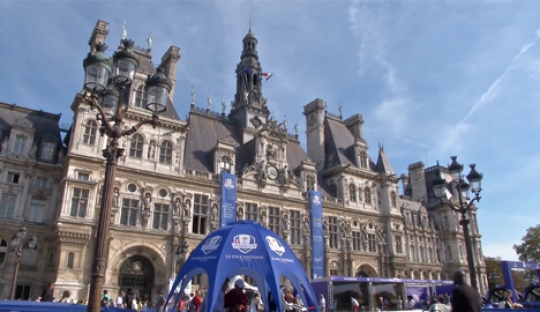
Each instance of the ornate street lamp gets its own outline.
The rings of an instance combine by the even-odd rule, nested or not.
[[[85,69],[85,79],[84,84],[85,88],[92,90],[102,91],[106,88],[109,78],[109,76],[112,70],[112,65],[110,59],[106,56],[104,52],[107,48],[107,46],[103,44],[96,44],[96,53],[89,53],[87,57],[83,61],[83,66]]]
[[[156,93],[159,97],[148,98],[147,108],[152,108],[152,118],[142,121],[128,129],[124,129],[124,115],[127,110],[127,103],[124,103],[125,93],[130,91],[128,87],[133,81],[139,61],[132,49],[135,43],[130,40],[123,40],[120,50],[114,53],[113,59],[114,69],[109,69],[110,62],[103,61],[103,56],[96,54],[105,52],[106,46],[100,45],[97,53],[86,58],[84,62],[86,76],[85,83],[85,88],[82,93],[83,100],[99,112],[98,117],[101,123],[100,133],[109,138],[107,147],[102,151],[106,161],[105,174],[101,207],[99,215],[93,264],[88,307],[88,311],[96,312],[101,311],[101,305],[103,286],[105,279],[106,257],[106,242],[109,236],[109,228],[113,197],[115,174],[119,158],[123,156],[124,149],[119,147],[119,141],[122,137],[133,134],[143,125],[150,124],[154,127],[161,125],[157,114],[164,111],[168,100],[168,95],[172,87],[172,83],[159,67],[155,76],[148,78],[147,87],[158,87]],[[105,84],[103,80],[104,74],[99,79],[87,78],[96,76],[94,72],[103,73],[115,73]],[[104,84],[108,88],[103,88]]]
[[[23,254],[24,250],[28,250],[29,252],[33,252],[37,247],[37,239],[35,235],[30,238],[26,244],[24,242],[27,233],[27,229],[23,225],[23,228],[17,231],[13,236],[11,242],[12,251],[15,255],[16,258],[14,274],[12,283],[11,296],[11,300],[15,300],[15,295],[18,276],[20,264]]]
[[[476,169],[476,164],[469,165],[471,169],[470,173],[466,177],[469,183],[464,180],[462,175],[463,165],[457,162],[457,156],[451,156],[452,162],[448,167],[453,179],[450,183],[443,179],[437,163],[438,168],[435,179],[432,182],[435,195],[440,198],[443,199],[447,190],[447,186],[451,185],[457,190],[459,202],[459,207],[453,206],[451,202],[448,202],[451,208],[461,214],[461,219],[459,223],[462,225],[464,236],[467,255],[467,259],[471,283],[471,286],[478,289],[476,271],[474,263],[473,248],[468,225],[469,225],[471,220],[467,219],[467,214],[475,201],[480,201],[481,183],[483,176]],[[475,195],[472,199],[469,198],[469,190]]]

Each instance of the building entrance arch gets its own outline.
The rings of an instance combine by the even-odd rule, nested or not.
[[[376,271],[372,266],[368,265],[361,265],[357,270],[355,274],[355,277],[376,277],[378,276]]]
[[[139,255],[135,255],[125,260],[120,269],[119,280],[119,286],[122,290],[126,291],[130,289],[135,291],[137,295],[150,301],[151,299],[152,290],[154,283],[154,267],[151,262],[151,261],[144,257]]]

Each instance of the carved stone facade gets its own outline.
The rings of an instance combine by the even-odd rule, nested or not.
[[[280,235],[288,242],[304,265],[307,272],[311,272],[311,224],[308,191],[315,190],[322,192],[326,275],[373,276],[448,279],[455,268],[466,269],[463,238],[453,209],[434,198],[430,183],[433,170],[417,163],[410,166],[408,175],[397,176],[390,164],[383,147],[379,146],[376,162],[371,160],[362,130],[363,118],[358,114],[346,119],[328,112],[326,103],[318,98],[304,107],[307,132],[307,154],[300,144],[298,134],[288,134],[286,121],[278,122],[269,114],[270,101],[262,96],[262,70],[256,48],[257,40],[251,32],[243,39],[242,58],[236,69],[237,91],[230,112],[215,112],[198,107],[193,93],[188,120],[180,119],[171,101],[160,118],[164,125],[154,128],[147,126],[121,141],[125,152],[119,163],[115,181],[105,288],[114,296],[120,289],[135,288],[142,294],[154,297],[157,290],[166,291],[170,279],[175,277],[180,251],[187,245],[194,247],[210,232],[219,226],[221,188],[220,172],[231,172],[238,176],[237,220],[255,220]],[[107,143],[105,137],[100,136],[96,114],[77,94],[71,106],[74,113],[72,125],[65,139],[66,150],[57,156],[55,163],[43,163],[29,156],[33,143],[17,157],[10,152],[19,148],[13,136],[2,135],[2,148],[0,152],[0,187],[4,192],[26,194],[18,199],[16,211],[0,237],[7,241],[23,222],[29,222],[28,210],[30,194],[40,194],[40,189],[32,187],[35,178],[42,176],[51,179],[41,192],[48,197],[43,222],[29,225],[29,232],[38,232],[40,256],[32,267],[21,266],[20,284],[33,281],[30,296],[37,296],[46,282],[56,281],[56,298],[64,290],[70,290],[74,300],[87,296],[91,266],[94,248],[95,226],[100,206],[105,168],[101,154]],[[148,49],[136,49],[140,65],[127,102],[126,125],[131,126],[151,116],[143,107],[145,78],[155,72]],[[176,65],[180,58],[179,48],[171,47],[162,58],[161,64],[175,83]],[[108,23],[98,21],[91,40],[105,40],[108,30]],[[475,209],[471,214],[475,251],[481,249]],[[12,257],[7,257],[5,273],[0,278],[8,286],[12,276]],[[481,286],[485,287],[485,265],[479,253],[476,257]],[[19,183],[5,183],[10,171],[21,172]],[[204,277],[193,280],[193,287],[207,287]],[[13,133],[29,127],[14,121]],[[399,195],[398,182],[403,181],[404,195]],[[2,294],[9,294],[9,287],[4,287]]]

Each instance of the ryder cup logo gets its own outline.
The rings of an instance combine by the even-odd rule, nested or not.
[[[270,249],[280,256],[281,256],[285,253],[285,249],[283,245],[276,239],[274,237],[268,236],[267,235],[266,240]]]
[[[313,204],[318,205],[322,204],[321,203],[321,200],[319,196],[318,195],[314,195],[313,198]]]
[[[232,179],[228,178],[224,180],[224,187],[229,190],[234,189],[235,185],[234,187],[234,181]]]
[[[205,254],[209,254],[210,253],[218,248],[222,238],[221,236],[216,236],[206,241],[206,242],[201,248],[201,249]]]
[[[233,249],[235,249],[245,254],[257,248],[257,245],[254,237],[250,235],[245,234],[242,234],[234,236],[232,245]]]

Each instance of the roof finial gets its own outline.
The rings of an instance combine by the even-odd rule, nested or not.
[[[148,49],[150,50],[152,46],[153,41],[152,32],[151,32],[149,37],[147,39]]]
[[[251,32],[252,28],[252,19],[251,15],[252,17],[251,11],[250,14],[248,22],[248,31]]]
[[[124,40],[127,38],[127,34],[126,21],[124,21],[123,24],[122,28],[122,32],[121,39]]]
[[[224,99],[224,96],[222,96],[221,104],[222,106],[222,111],[223,115],[225,113],[227,108],[226,103]]]
[[[191,105],[195,105],[196,101],[196,96],[195,92],[194,85],[192,86],[191,95]]]

